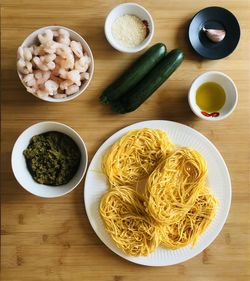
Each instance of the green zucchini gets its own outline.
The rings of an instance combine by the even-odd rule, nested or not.
[[[174,49],[169,53],[149,72],[133,89],[129,91],[122,97],[119,100],[112,103],[112,109],[114,112],[125,113],[133,111],[136,109],[158,89],[165,80],[173,73],[182,62],[184,58],[184,54],[182,50],[178,49]]]
[[[100,97],[100,101],[105,104],[118,99],[124,94],[137,84],[166,54],[166,46],[162,43],[157,43],[151,47],[141,56],[127,69],[125,71],[122,75],[106,88]]]

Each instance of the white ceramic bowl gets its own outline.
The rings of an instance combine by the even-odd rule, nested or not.
[[[113,47],[119,51],[127,53],[133,53],[138,52],[142,50],[148,46],[152,39],[154,32],[154,23],[152,18],[149,12],[143,7],[135,3],[125,3],[117,6],[111,10],[106,18],[104,30],[105,30],[105,35],[108,41],[111,45]],[[115,20],[119,17],[126,14],[134,15],[136,16],[142,20],[146,20],[148,24],[149,32],[148,36],[145,39],[141,44],[135,47],[130,48],[122,45],[113,37],[112,32],[112,25]]]
[[[191,109],[199,118],[210,121],[216,121],[224,119],[230,115],[234,110],[237,104],[238,98],[238,94],[236,86],[232,79],[227,75],[221,72],[215,71],[208,71],[198,76],[192,83],[189,92],[188,97],[188,101]],[[219,111],[219,116],[215,117],[209,116],[205,116],[200,112],[202,111],[196,103],[196,93],[199,87],[206,82],[214,82],[220,85],[224,89],[226,97],[225,103]]]
[[[48,121],[34,124],[28,128],[20,135],[15,143],[12,151],[11,160],[12,169],[16,179],[22,187],[31,193],[38,196],[43,197],[49,198],[58,197],[66,194],[73,190],[79,184],[83,177],[85,173],[87,168],[88,160],[87,149],[84,142],[78,133],[67,125],[56,122]],[[23,152],[27,147],[32,137],[36,135],[44,133],[49,131],[57,131],[65,134],[72,138],[79,148],[81,152],[81,160],[77,171],[73,178],[65,185],[56,186],[52,186],[40,184],[34,181],[32,177],[27,168],[25,158]]]
[[[91,80],[93,76],[94,70],[94,60],[92,52],[89,46],[85,40],[76,32],[70,29],[63,26],[46,26],[48,27],[43,27],[34,31],[25,39],[21,45],[21,47],[28,47],[32,45],[33,44],[39,43],[38,38],[38,34],[44,32],[46,29],[57,30],[61,28],[67,30],[70,34],[71,41],[72,40],[74,40],[81,43],[83,49],[88,55],[91,59],[91,63],[87,72],[89,73],[89,80],[85,80],[81,85],[79,91],[74,94],[69,96],[65,98],[58,99],[51,97],[43,98],[39,98],[36,94],[32,94],[36,97],[43,100],[51,102],[63,102],[71,100],[77,97],[84,92],[90,83]],[[19,77],[21,81],[25,88],[27,88],[22,80],[23,75],[17,71]]]

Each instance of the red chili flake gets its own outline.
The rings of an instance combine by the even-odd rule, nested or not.
[[[148,28],[149,25],[147,21],[146,20],[142,20],[142,21],[146,28],[146,34],[145,39],[149,34],[149,26]]]
[[[220,113],[218,112],[214,112],[210,114],[212,115],[210,116],[214,117],[218,117]]]
[[[202,114],[207,117],[210,117],[211,115],[209,113],[202,111],[201,110],[201,114]]]
[[[220,113],[219,112],[207,113],[208,112],[201,111],[201,115],[202,114],[207,117],[218,117]]]

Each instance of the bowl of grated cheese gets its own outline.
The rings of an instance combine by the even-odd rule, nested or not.
[[[104,29],[106,38],[113,48],[119,51],[127,53],[133,53],[138,52],[142,50],[148,46],[152,39],[154,32],[154,23],[152,18],[149,12],[143,7],[135,3],[125,3],[117,6],[110,11],[106,18],[105,25]]]

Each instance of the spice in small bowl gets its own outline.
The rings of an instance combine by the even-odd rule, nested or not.
[[[135,3],[125,3],[115,7],[108,15],[105,22],[105,34],[107,39],[112,46],[116,49],[122,52],[130,53],[134,53],[143,50],[150,43],[153,36],[154,30],[154,25],[153,20],[151,16],[147,10],[143,7]]]
[[[203,73],[199,76],[193,81],[189,91],[188,98],[189,104],[191,109],[199,118],[210,121],[216,121],[221,120],[227,117],[232,113],[235,108],[237,103],[238,97],[237,89],[232,79],[224,73],[215,71],[211,71]]]
[[[148,34],[148,28],[147,23],[145,20],[143,21],[139,18],[137,16],[133,15],[126,14],[126,15],[119,16],[113,23],[111,28],[113,37],[122,45],[126,47],[131,48],[135,47],[139,45],[144,41]]]

